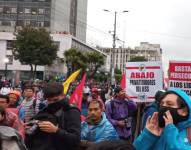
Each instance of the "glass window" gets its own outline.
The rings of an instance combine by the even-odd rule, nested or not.
[[[11,13],[17,13],[17,8],[11,8]]]
[[[31,9],[29,8],[25,8],[25,13],[27,14],[31,13]]]
[[[7,40],[7,50],[12,50],[14,48],[12,47],[13,41],[12,40]]]
[[[30,25],[30,20],[25,20],[24,24],[25,26]]]
[[[50,14],[50,9],[48,8],[45,9],[45,14]]]
[[[36,21],[30,21],[30,25],[34,27],[36,26]]]
[[[16,25],[16,21],[10,21],[12,27],[14,27]]]
[[[6,55],[6,59],[7,57],[9,61],[8,60],[8,64],[13,64],[13,56],[11,55]]]
[[[44,23],[44,27],[50,27],[50,22],[49,21],[45,21]]]
[[[31,13],[32,15],[36,15],[37,13],[37,8],[31,8]]]
[[[2,26],[11,26],[11,25],[10,21],[2,21]]]
[[[23,20],[18,20],[17,23],[18,26],[23,26],[24,24]]]
[[[43,8],[39,8],[38,13],[40,14],[44,14],[44,12],[45,12]]]
[[[0,7],[0,13],[3,13],[3,9],[4,8]]]
[[[59,49],[60,45],[60,42],[59,41],[55,41],[53,42],[55,46],[56,45]]]
[[[18,11],[21,15],[23,12],[23,7],[19,7],[18,10]]]
[[[44,27],[44,22],[37,22],[37,26],[40,27]]]
[[[10,8],[5,6],[4,9],[4,13],[7,14],[11,13],[11,9]]]

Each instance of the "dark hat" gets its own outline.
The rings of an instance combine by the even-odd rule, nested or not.
[[[166,91],[164,90],[160,90],[156,92],[155,97],[156,102],[160,103],[161,98],[165,95]]]
[[[114,93],[118,93],[123,90],[120,86],[117,86],[116,88],[115,86]]]

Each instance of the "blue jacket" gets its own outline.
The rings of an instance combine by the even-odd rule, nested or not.
[[[141,127],[141,131],[145,128],[146,122],[148,118],[148,117],[153,115],[153,113],[158,111],[158,107],[156,102],[154,102],[144,108],[144,110],[142,118]]]
[[[97,125],[90,125],[86,122],[85,121],[81,123],[81,140],[85,140],[93,142],[99,142],[107,140],[113,140],[118,139],[118,136],[116,131],[112,125],[107,119],[104,112],[103,114],[102,112],[102,121]]]
[[[175,126],[174,124],[170,124],[165,127],[160,137],[154,135],[146,129],[144,129],[140,136],[135,140],[133,144],[136,149],[137,150],[191,150],[191,144],[188,139],[186,129],[189,127],[191,127],[191,100],[189,96],[186,93],[179,89],[170,89],[167,91],[171,91],[180,96],[187,104],[189,108],[189,116],[188,120],[179,123]]]

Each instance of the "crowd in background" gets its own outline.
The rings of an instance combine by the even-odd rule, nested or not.
[[[111,86],[107,83],[92,82],[88,81],[85,85],[83,91],[83,96],[81,110],[73,105],[69,104],[70,97],[78,83],[77,80],[71,84],[67,95],[63,94],[63,87],[62,83],[48,83],[44,81],[36,80],[34,81],[22,82],[14,88],[9,81],[0,81],[0,140],[1,148],[19,150],[19,149],[40,150],[59,150],[86,149],[91,150],[112,149],[116,149],[137,150],[186,150],[191,149],[191,121],[191,101],[188,95],[178,89],[164,91],[160,90],[156,93],[154,102],[140,105],[130,99],[124,90],[119,85]],[[137,110],[138,104],[141,111],[141,117],[137,118]]]

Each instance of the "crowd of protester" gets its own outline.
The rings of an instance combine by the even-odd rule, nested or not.
[[[191,150],[191,99],[186,93],[179,89],[160,90],[156,93],[154,102],[150,103],[145,103],[141,113],[140,127],[138,130],[139,136],[135,137],[136,124],[137,118],[137,104],[129,98],[124,89],[119,86],[111,86],[107,83],[93,83],[87,82],[84,87],[83,92],[82,105],[81,110],[75,106],[68,103],[70,96],[78,83],[76,82],[72,83],[66,96],[63,94],[64,88],[62,83],[53,82],[49,83],[37,80],[23,83],[17,87],[12,87],[9,82],[1,83],[0,92],[0,149],[17,150],[93,150],[153,150]],[[81,121],[82,115],[84,119]]]

